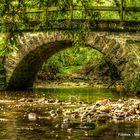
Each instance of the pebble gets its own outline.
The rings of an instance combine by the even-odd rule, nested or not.
[[[72,128],[68,128],[67,131],[67,132],[71,134],[73,129]]]
[[[65,118],[63,121],[63,123],[69,123],[70,121],[70,119],[69,118]]]
[[[17,101],[21,102],[25,102],[26,100],[26,98],[22,98]]]
[[[101,101],[97,101],[94,105],[83,108],[85,109],[80,108],[76,110],[78,113],[81,120],[81,122],[96,122],[104,123],[108,121],[113,122],[130,120],[128,121],[134,122],[136,120],[140,120],[140,106],[139,108],[140,101],[137,99],[129,99],[127,100],[123,99],[119,99],[119,100],[115,102],[111,102],[110,100],[105,100],[107,99]]]
[[[93,123],[81,123],[80,126],[81,129],[86,129],[90,130],[91,129],[95,129],[95,124]]]
[[[28,102],[34,102],[34,99],[30,98],[29,98],[25,101]]]
[[[133,122],[137,120],[140,120],[140,103],[139,99],[119,99],[118,101],[114,101],[114,102],[107,99],[102,100],[98,101],[94,104],[90,105],[82,106],[73,110],[73,108],[67,109],[61,109],[53,110],[49,111],[50,116],[48,117],[54,118],[58,116],[60,115],[58,114],[65,116],[64,120],[63,118],[63,123],[61,124],[61,128],[75,128],[80,127],[80,124],[75,124],[70,121],[70,119],[74,120],[79,119],[81,120],[81,123],[92,123],[97,122],[102,123],[111,122],[126,121]],[[36,121],[39,118],[37,114],[30,112],[32,113],[28,113],[28,120],[32,121]],[[62,102],[62,101],[50,99],[48,100],[47,101],[44,97],[37,102],[57,103]],[[21,98],[20,100],[17,101],[24,102],[25,100],[25,98]],[[31,102],[34,100],[30,98],[25,102]],[[66,104],[70,105],[72,104],[68,102],[64,104],[68,105]]]
[[[38,115],[35,113],[29,113],[28,116],[28,120],[32,121],[36,121],[38,119]]]
[[[45,101],[47,99],[44,98],[42,98],[37,101],[40,103],[41,103]]]

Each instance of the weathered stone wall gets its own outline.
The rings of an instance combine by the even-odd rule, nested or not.
[[[4,66],[4,60],[5,58],[4,57],[0,57],[0,90],[5,88],[6,84],[6,74]]]
[[[50,57],[56,53],[62,50],[72,46],[74,39],[72,35],[70,36],[65,35],[63,32],[52,32],[50,33],[25,33],[23,36],[19,37],[19,41],[21,48],[18,50],[12,53],[11,56],[8,56],[5,63],[7,78],[6,76],[7,85],[7,89],[20,89],[31,88],[33,85],[33,81],[34,83],[35,76],[42,65],[44,61],[45,61]],[[138,77],[140,69],[139,56],[140,56],[139,49],[137,46],[133,46],[133,47],[126,44],[126,40],[131,38],[131,36],[117,35],[112,33],[112,35],[106,33],[102,33],[88,32],[85,37],[85,43],[87,46],[97,50],[104,54],[106,59],[114,64],[126,85],[130,85],[128,83],[133,81],[134,77]]]
[[[33,82],[37,73],[41,67],[44,61],[46,60],[54,54],[68,47],[71,47],[72,45],[72,40],[67,38],[66,37],[65,35],[58,32],[54,32],[56,33],[37,33],[33,34],[28,33],[19,38],[19,42],[21,46],[21,48],[15,52],[14,52],[11,54],[12,55],[7,57],[5,66],[6,66],[7,79],[6,80],[8,84],[7,87],[7,89],[21,89],[32,88],[33,84]]]

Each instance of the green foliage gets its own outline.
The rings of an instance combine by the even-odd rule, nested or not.
[[[48,63],[44,63],[41,69],[38,73],[37,77],[40,79],[44,80],[48,79],[46,80],[55,80],[53,79],[57,78],[57,74],[61,72],[62,67],[61,63],[59,63],[58,59],[54,59],[53,61],[48,61]]]
[[[72,66],[74,65],[79,66],[83,64],[90,63],[94,63],[92,62],[96,60],[94,59],[98,59],[101,55],[100,53],[95,50],[92,49],[87,47],[81,46],[77,47],[79,46],[75,47],[74,47],[70,49],[67,49],[57,54],[50,59],[49,62],[59,60],[57,61],[61,63],[61,65],[66,66]]]
[[[125,88],[128,93],[139,93],[140,91],[140,75],[138,74],[136,75],[134,75],[136,76],[130,79],[128,79],[130,78],[126,79],[125,84]]]
[[[29,22],[32,21],[39,21],[43,22],[38,24],[41,26],[41,24],[45,25],[46,21],[50,23],[52,22],[47,19],[78,19],[76,18],[85,19],[106,19],[104,18],[118,19],[120,13],[117,11],[118,12],[109,11],[103,12],[102,10],[100,11],[96,10],[95,12],[94,7],[103,6],[114,6],[119,7],[120,5],[120,1],[118,0],[112,0],[108,1],[104,0],[93,0],[95,1],[89,0],[3,0],[0,4],[0,9],[1,25],[0,30],[3,32],[15,32],[19,29],[21,29],[27,26],[29,26]],[[124,0],[124,6],[140,6],[140,1],[138,0]],[[126,15],[129,15],[129,19],[133,17],[137,19],[139,16],[139,14],[134,12],[129,12],[131,13],[126,13]],[[36,23],[35,28],[36,30],[36,26],[39,26]],[[17,25],[17,22],[21,22],[19,23]]]
[[[19,45],[17,41],[17,37],[19,36],[13,35],[12,35],[9,33],[5,34],[1,34],[0,39],[0,56],[4,56],[7,55],[12,52],[17,50],[19,46]]]
[[[25,29],[26,27],[30,29],[30,25],[34,31],[38,31],[42,26],[46,26],[48,25],[50,26],[55,24],[59,24],[59,21],[51,21],[53,20],[64,19],[68,19],[67,24],[71,28],[72,24],[71,19],[82,19],[86,20],[84,22],[78,31],[76,30],[72,31],[76,33],[76,36],[80,36],[80,39],[83,40],[80,32],[84,33],[90,30],[89,25],[89,21],[95,19],[95,20],[102,19],[119,19],[120,17],[120,12],[118,11],[104,11],[94,10],[94,7],[107,6],[114,6],[119,7],[120,5],[120,0],[109,0],[111,1],[103,0],[51,0],[1,0],[0,3],[0,32],[5,33],[10,33],[10,37],[7,37],[7,40],[4,42],[7,44],[7,42],[10,43],[14,43],[12,45],[13,49],[15,49],[15,45],[13,45],[14,44],[16,44],[16,39],[15,39],[17,35],[21,34],[20,30]],[[131,12],[133,11],[125,13],[125,19],[138,19],[138,21],[140,17],[138,12]],[[140,6],[140,1],[138,0],[124,0],[124,6]],[[4,50],[7,50],[7,46],[9,46],[9,45],[3,45],[5,46]],[[71,33],[66,31],[67,35]],[[39,23],[34,23],[34,21],[36,21]]]
[[[71,73],[75,71],[80,69],[81,67],[82,66],[87,65],[91,65],[95,63],[96,63],[97,60],[103,56],[97,51],[87,47],[83,46],[78,46],[78,43],[77,46],[76,46],[72,48],[67,49],[63,51],[59,52],[53,56],[45,63],[44,64],[40,72],[39,72],[41,76],[41,72],[43,75],[47,75],[47,77],[52,77],[49,79],[55,79],[53,78],[58,76],[56,75],[66,75]]]

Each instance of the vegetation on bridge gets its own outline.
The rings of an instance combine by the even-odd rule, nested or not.
[[[140,0],[108,0],[110,1],[102,0],[94,0],[96,1],[88,0],[32,0],[1,0],[0,3],[0,32],[6,34],[6,37],[0,42],[1,50],[3,49],[5,52],[16,49],[17,45],[15,46],[17,36],[22,34],[23,31],[29,31],[33,32],[38,31],[47,31],[51,29],[54,30],[62,30],[69,29],[79,33],[75,34],[81,36],[80,32],[86,32],[92,29],[95,30],[99,28],[101,30],[106,30],[118,28],[120,30],[124,30],[126,27],[125,31],[129,31],[129,27],[136,31],[139,29],[140,13]],[[66,31],[67,34],[71,33]],[[1,46],[5,46],[4,48]],[[12,43],[12,48],[11,46]]]
[[[38,31],[54,29],[72,29],[83,28],[83,26],[85,26],[89,28],[93,28],[94,30],[97,28],[101,29],[105,27],[99,27],[102,20],[103,24],[102,26],[105,26],[105,24],[113,22],[111,29],[115,25],[120,26],[118,29],[121,27],[120,24],[124,24],[123,28],[129,24],[137,26],[138,27],[134,30],[138,30],[139,26],[136,25],[140,21],[139,17],[140,7],[140,2],[137,0],[112,0],[108,1],[102,0],[94,0],[96,1],[88,0],[47,0],[49,1],[43,0],[2,0],[0,4],[0,15],[1,19],[0,26],[0,30],[3,32],[10,32],[14,34],[15,32],[28,31]],[[109,25],[108,28],[110,28]]]

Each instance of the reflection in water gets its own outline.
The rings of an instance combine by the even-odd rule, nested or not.
[[[108,98],[114,100],[116,100],[121,96],[116,93],[111,92],[111,91],[106,89],[84,88],[68,88],[62,89],[37,89],[33,92],[1,92],[0,101],[0,139],[6,140],[24,140],[28,139],[35,140],[57,140],[55,139],[62,140],[68,139],[77,140],[90,140],[88,139],[95,140],[136,140],[140,139],[140,123],[136,123],[130,124],[131,123],[105,124],[82,124],[79,122],[74,122],[70,123],[68,119],[63,116],[61,110],[67,108],[81,106],[86,103],[89,104],[93,103],[97,100]],[[51,104],[55,98],[58,101],[57,104]],[[46,98],[49,99],[46,101],[50,103],[50,104],[45,104],[43,103]],[[62,100],[71,104],[62,104]]]

